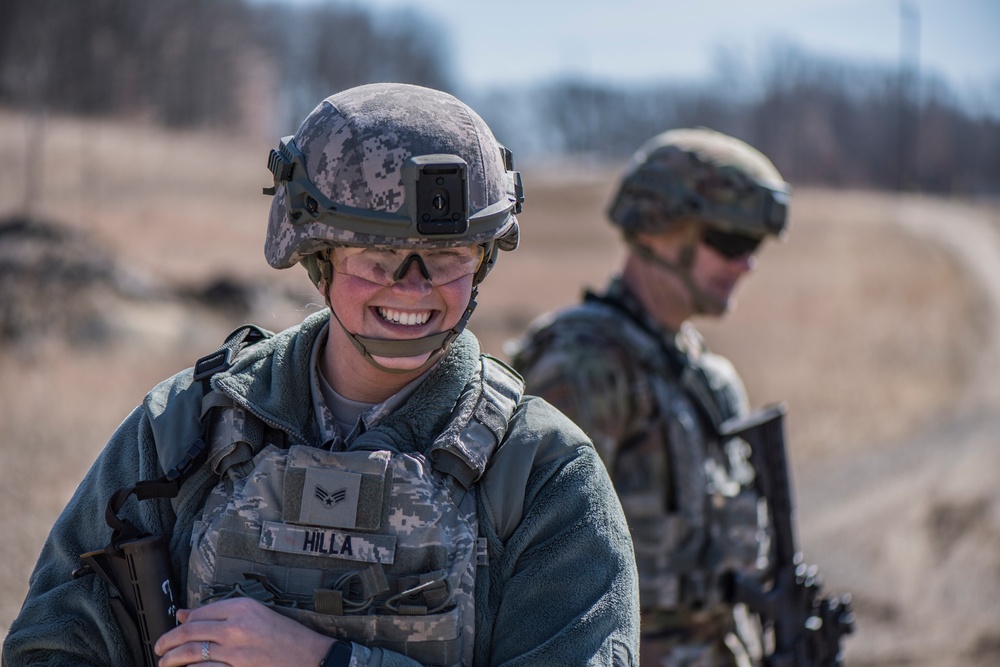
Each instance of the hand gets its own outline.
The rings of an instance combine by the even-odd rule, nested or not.
[[[155,644],[155,652],[160,656],[159,667],[178,667],[186,665],[205,664],[209,667],[228,664],[232,667],[272,667],[279,664],[298,665],[318,665],[333,643],[331,638],[315,632],[249,598],[236,598],[211,603],[193,610],[178,610],[177,619],[182,624],[164,634]]]

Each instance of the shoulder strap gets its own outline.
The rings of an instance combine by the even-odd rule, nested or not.
[[[272,332],[251,324],[245,324],[235,330],[228,335],[223,344],[218,350],[199,359],[195,364],[193,371],[193,379],[202,383],[205,394],[211,389],[210,380],[215,374],[228,370],[238,353],[244,348],[266,338],[273,336]]]
[[[524,382],[520,375],[503,362],[487,354],[482,354],[481,359],[480,385],[477,397],[473,395],[468,397],[465,406],[461,405],[456,409],[458,416],[432,445],[428,452],[436,470],[453,476],[466,490],[481,478],[493,454],[503,441],[510,420],[519,404],[524,391]]]
[[[158,443],[158,455],[162,464],[169,464],[172,468],[163,476],[154,480],[141,480],[131,487],[124,487],[115,492],[110,499],[106,508],[106,521],[113,531],[110,547],[114,549],[123,542],[143,536],[140,530],[128,521],[120,519],[117,515],[129,497],[134,494],[138,500],[153,498],[176,498],[184,482],[202,467],[209,455],[206,443],[209,420],[204,409],[200,419],[201,426],[200,433],[178,457],[169,456],[166,450],[161,450]],[[210,381],[215,374],[229,369],[239,352],[246,347],[271,336],[271,332],[251,324],[245,324],[228,335],[222,346],[216,351],[199,359],[194,366],[193,380],[201,383],[205,396],[212,392]],[[179,447],[184,445],[173,443],[163,443],[165,447]]]
[[[701,363],[691,357],[651,328],[649,324],[612,299],[588,292],[585,300],[590,303],[600,304],[614,311],[620,317],[614,318],[628,321],[641,332],[642,336],[632,336],[632,342],[637,352],[644,361],[661,366],[665,372],[670,373],[692,399],[708,428],[717,435],[723,421],[733,415],[728,414],[728,405],[718,396],[708,373]],[[641,344],[639,338],[646,344]]]
[[[689,362],[686,356],[676,346],[668,344],[658,331],[653,330],[652,325],[638,317],[621,303],[611,298],[589,291],[585,293],[584,303],[591,307],[591,312],[602,312],[612,325],[625,332],[633,352],[643,361],[661,366],[666,365],[663,370],[670,373],[673,377],[680,378]]]

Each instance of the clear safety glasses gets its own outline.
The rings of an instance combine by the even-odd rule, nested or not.
[[[422,276],[436,286],[446,284],[476,272],[480,267],[484,257],[484,249],[482,245],[445,248],[411,249],[338,247],[331,249],[330,260],[336,273],[348,274],[373,283],[387,286],[403,278],[415,264]]]

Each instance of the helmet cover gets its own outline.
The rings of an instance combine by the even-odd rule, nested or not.
[[[356,87],[326,98],[309,114],[292,137],[286,137],[271,154],[268,165],[274,176],[274,187],[264,191],[273,195],[265,244],[266,259],[274,268],[288,268],[312,254],[333,246],[448,247],[496,242],[500,249],[513,250],[518,242],[517,217],[523,197],[519,173],[513,170],[511,153],[496,140],[487,125],[472,109],[449,94],[415,85],[384,83]]]
[[[630,161],[609,210],[609,217],[628,237],[638,232],[658,233],[680,220],[694,220],[723,231],[755,237],[782,235],[787,225],[787,205],[790,189],[768,158],[745,142],[706,128],[672,130],[657,135],[641,146]]]

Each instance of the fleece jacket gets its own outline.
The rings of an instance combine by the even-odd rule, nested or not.
[[[474,665],[635,665],[638,659],[638,589],[632,547],[622,510],[606,471],[586,435],[544,400],[526,395],[512,416],[505,437],[475,485],[480,531],[488,542],[489,564],[476,571]],[[72,577],[81,553],[105,548],[111,535],[104,518],[108,499],[118,489],[161,476],[176,461],[161,461],[161,452],[175,452],[168,439],[198,431],[203,389],[190,368],[159,384],[116,430],[51,530],[31,576],[29,593],[2,646],[4,665],[129,665],[129,649],[109,604],[110,588],[97,576]],[[214,388],[285,434],[288,444],[320,446],[320,434],[310,399],[310,354],[315,339],[328,323],[329,311],[324,311],[245,350],[230,369],[212,378]],[[363,436],[385,438],[401,451],[422,452],[445,430],[464,390],[478,378],[480,347],[471,332],[465,331],[407,401]],[[185,590],[192,524],[201,517],[201,506],[215,480],[198,483],[188,481],[178,499],[128,500],[119,515],[147,533],[165,535],[180,591]],[[355,652],[353,663],[373,667],[418,664],[402,654],[378,649]]]

